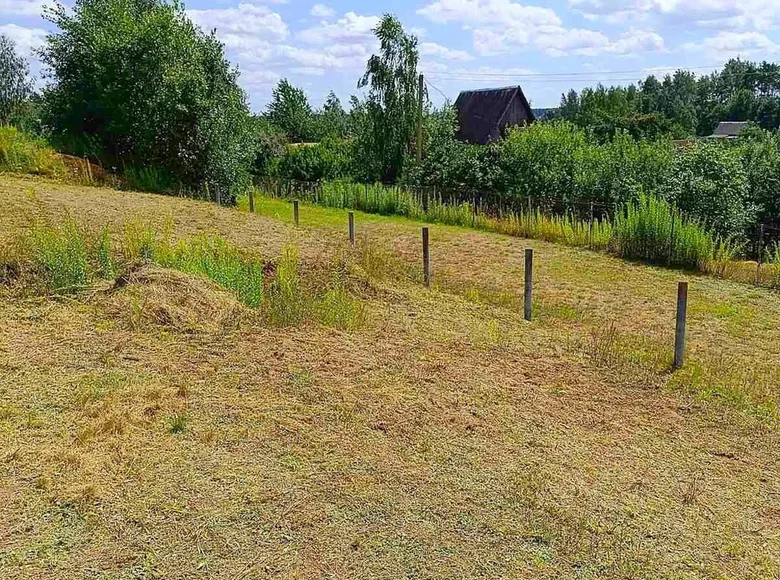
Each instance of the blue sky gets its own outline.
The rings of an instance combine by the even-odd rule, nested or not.
[[[306,90],[313,105],[320,106],[332,88],[345,104],[351,94],[359,94],[355,85],[376,45],[371,32],[381,14],[391,11],[420,39],[421,69],[428,81],[430,97],[437,105],[447,97],[453,100],[461,89],[520,84],[534,107],[556,106],[563,90],[597,84],[625,84],[654,72],[661,75],[677,67],[690,68],[700,74],[719,67],[730,57],[739,56],[755,60],[780,60],[780,0],[557,0],[553,2],[501,0],[378,0],[374,2],[282,0],[194,0],[186,4],[189,15],[205,30],[215,29],[225,44],[227,55],[238,67],[253,110],[263,110],[274,86],[283,77]],[[45,0],[0,0],[0,31],[14,39],[22,53],[30,59],[33,73],[40,77],[40,68],[34,57],[34,48],[41,44],[50,25],[39,16]]]

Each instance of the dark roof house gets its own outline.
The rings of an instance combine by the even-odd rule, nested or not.
[[[534,114],[520,86],[495,89],[489,89],[466,91],[460,93],[455,103],[459,124],[458,140],[476,144],[486,144],[501,137],[507,127],[532,123],[535,118]]]
[[[717,138],[721,139],[726,138],[734,138],[739,136],[742,130],[746,128],[749,124],[748,122],[720,122],[712,135],[707,138]]]

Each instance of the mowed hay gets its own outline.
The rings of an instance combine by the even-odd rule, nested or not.
[[[249,310],[232,294],[208,279],[154,266],[144,266],[133,269],[119,277],[106,296],[99,297],[99,302],[105,305],[105,311],[111,317],[124,322],[131,329],[139,329],[148,324],[169,328],[179,332],[200,332],[217,333],[236,326]]]

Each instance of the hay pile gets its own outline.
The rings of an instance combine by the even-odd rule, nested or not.
[[[143,266],[130,270],[118,278],[106,297],[101,299],[109,316],[124,321],[131,329],[140,329],[147,325],[161,326],[180,332],[223,332],[236,326],[250,311],[233,295],[208,279],[154,266]]]

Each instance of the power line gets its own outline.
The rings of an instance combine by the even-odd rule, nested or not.
[[[469,71],[442,71],[438,72],[434,71],[427,73],[431,75],[438,74],[466,74],[474,76],[485,76],[494,77],[503,76],[515,78],[518,77],[538,77],[561,76],[581,76],[598,75],[621,74],[662,72],[666,71],[687,70],[718,69],[718,65],[702,65],[700,66],[684,66],[666,67],[653,67],[638,69],[632,69],[617,71],[598,71],[576,72],[546,73],[537,73],[533,72],[523,73],[513,73]]]
[[[445,100],[449,100],[449,97],[441,90],[437,87],[431,83],[426,79],[425,78],[426,85],[427,85],[434,89],[440,94],[444,97]]]

